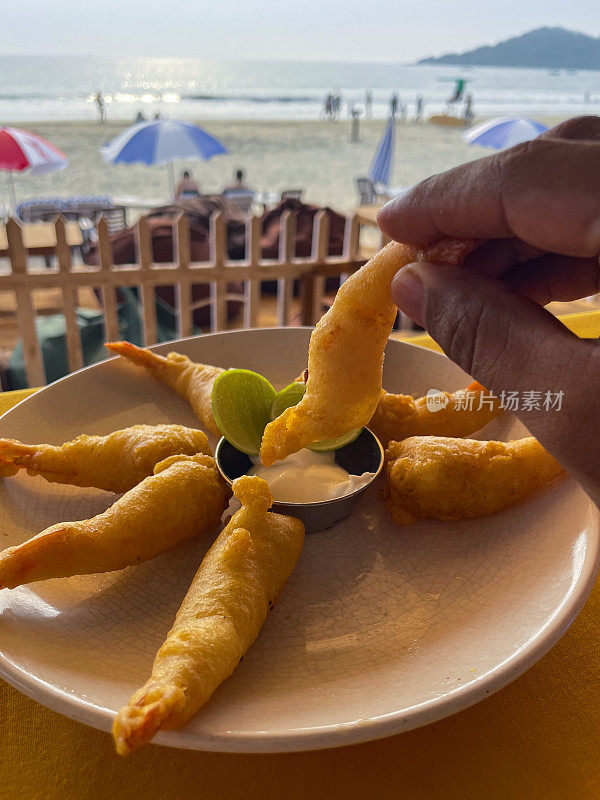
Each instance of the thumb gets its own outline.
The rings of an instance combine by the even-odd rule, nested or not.
[[[416,262],[400,270],[392,281],[392,294],[397,305],[425,328],[451,359],[500,398],[514,392],[512,408],[532,433],[584,487],[597,503],[600,498],[600,404],[596,390],[600,376],[600,351],[595,341],[579,339],[547,311],[532,301],[511,291],[507,284],[495,278],[458,268]]]

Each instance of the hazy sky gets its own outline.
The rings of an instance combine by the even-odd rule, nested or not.
[[[409,62],[426,55],[464,49],[503,39],[542,25],[559,25],[600,36],[600,3],[596,0],[479,0],[293,0],[135,0],[0,0],[0,54],[63,54],[194,56],[213,59],[247,58],[340,61],[378,61]]]

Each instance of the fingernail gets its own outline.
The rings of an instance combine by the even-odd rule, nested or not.
[[[415,271],[411,264],[399,270],[393,279],[391,287],[393,299],[400,309],[418,324],[424,327],[423,314],[424,295],[425,295],[423,283]]]
[[[393,211],[395,203],[395,198],[393,198],[389,200],[380,208],[379,213],[380,215],[383,212],[384,215]]]

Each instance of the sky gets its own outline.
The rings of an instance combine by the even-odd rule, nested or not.
[[[0,0],[0,55],[21,54],[75,54],[193,57],[222,60],[241,59],[266,59],[408,63],[425,56],[460,51],[513,36],[543,25],[560,25],[596,36],[600,36],[600,3],[596,0],[504,0],[500,3],[493,0],[301,0],[115,0]]]

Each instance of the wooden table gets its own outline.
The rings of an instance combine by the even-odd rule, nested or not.
[[[526,673],[490,697],[443,720],[378,741],[314,752],[251,754],[188,751],[152,745],[126,759],[116,756],[110,734],[80,724],[34,702],[0,679],[0,798],[36,800],[97,800],[110,797],[116,800],[177,800],[181,798],[239,800],[429,800],[595,800],[600,797],[600,705],[597,688],[600,682],[600,585],[596,586],[576,622],[557,645]],[[600,312],[574,315],[560,320],[578,335],[590,338],[600,335]],[[0,415],[25,397],[32,390],[0,394]],[[437,347],[423,334],[417,343],[429,347]]]
[[[555,316],[561,316],[567,314],[595,312],[600,312],[600,293],[590,297],[572,301],[562,302],[556,301],[549,304],[545,307]]]
[[[358,216],[361,223],[367,225],[378,227],[376,218],[379,211],[382,207],[382,204],[374,204],[372,205],[365,205],[359,206],[354,209],[354,213]]]
[[[54,222],[40,222],[38,223],[30,223],[22,225],[24,244],[30,255],[43,256],[54,254],[56,244]],[[72,247],[79,246],[83,243],[82,232],[77,222],[72,221],[66,223],[67,244]],[[9,257],[7,234],[5,226],[0,224],[0,257]]]

